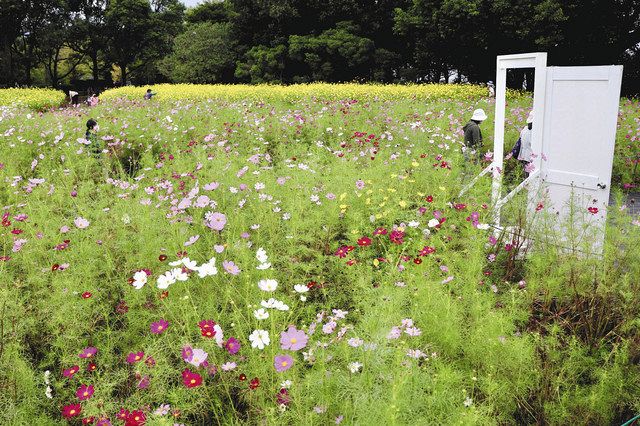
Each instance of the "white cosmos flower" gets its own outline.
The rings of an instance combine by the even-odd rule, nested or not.
[[[429,220],[428,225],[431,229],[432,228],[436,226],[440,223],[438,219],[432,218],[433,219]]]
[[[276,300],[274,306],[275,309],[282,311],[287,311],[289,310],[289,306],[284,303],[284,302]]]
[[[417,221],[410,221],[408,224],[409,227],[415,228],[419,226],[419,222]]]
[[[261,247],[262,248],[258,248],[256,255],[257,260],[261,263],[266,263],[268,259],[268,257],[265,250]]]
[[[182,259],[178,259],[178,260],[170,262],[169,263],[170,266],[177,266],[182,265],[183,261]]]
[[[193,271],[197,270],[198,266],[196,261],[194,261],[187,257],[183,258],[182,262],[185,267]]]
[[[301,284],[297,284],[295,285],[294,286],[294,290],[298,293],[305,293],[309,291],[308,287],[305,285]]]
[[[359,372],[363,365],[359,362],[353,362],[349,364],[348,367],[351,372],[351,373],[355,373]]]
[[[134,277],[134,281],[132,284],[135,288],[139,290],[140,289],[147,283],[147,276],[146,272],[142,271],[138,271],[134,274],[133,279]]]
[[[45,396],[49,399],[52,399],[53,397],[52,393],[52,389],[48,384],[45,392]]]
[[[489,229],[489,224],[478,224],[476,229],[485,230]]]
[[[215,339],[218,346],[222,347],[224,342],[224,338],[223,331],[219,324],[216,324],[214,327],[215,334],[214,339]]]
[[[277,281],[273,279],[263,279],[265,280],[260,280],[258,283],[258,287],[262,290],[268,292],[272,292],[276,290],[278,285]]]
[[[266,300],[261,301],[261,306],[268,309],[276,307],[275,306],[276,300],[273,298],[268,299],[270,300],[264,301]]]
[[[212,276],[217,274],[217,269],[215,266],[216,260],[215,258],[211,258],[208,262],[203,264],[199,267],[197,267],[197,270],[200,278],[204,278],[208,276]]]
[[[157,282],[157,287],[160,289],[167,289],[171,284],[175,283],[176,280],[174,276],[171,271],[167,271],[162,275],[159,276]]]
[[[263,349],[270,344],[270,340],[268,332],[264,330],[257,329],[253,331],[249,337],[249,339],[253,348]]]
[[[255,309],[253,313],[256,319],[261,320],[267,319],[269,317],[269,313],[263,308],[260,308],[256,310]]]
[[[256,269],[261,270],[265,270],[270,268],[271,267],[271,263],[262,263],[256,267]]]
[[[171,270],[171,273],[175,279],[175,280],[180,281],[185,281],[188,279],[188,275],[184,272],[183,272],[182,268],[175,268]]]

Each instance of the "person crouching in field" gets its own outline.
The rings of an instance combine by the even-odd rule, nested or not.
[[[154,91],[153,93],[151,89],[147,89],[147,90],[144,96],[144,100],[151,100],[154,95],[155,97],[156,93]]]
[[[488,118],[487,117],[483,109],[476,109],[473,114],[469,122],[463,127],[464,135],[464,143],[463,154],[466,162],[471,162],[477,165],[479,151],[483,143],[482,133],[479,125]]]
[[[85,135],[85,139],[89,142],[88,146],[88,150],[96,161],[96,166],[94,167],[92,173],[95,181],[101,174],[105,181],[108,176],[108,170],[104,159],[103,158],[103,148],[102,143],[97,134],[99,127],[98,123],[92,118],[87,121],[86,125],[87,129]]]

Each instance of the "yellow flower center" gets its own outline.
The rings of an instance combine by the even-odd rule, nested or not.
[[[297,342],[297,339],[295,338],[291,338],[290,341],[293,345],[294,344]]]
[[[190,383],[192,384],[196,383],[196,380],[195,379],[191,379]]]
[[[88,396],[89,395],[88,391],[86,391],[82,394],[85,396]]]
[[[70,410],[69,414],[72,415],[76,413],[76,411],[77,410],[73,409],[71,410]]]
[[[286,361],[282,361],[281,364],[284,368],[285,367],[288,365],[288,362]]]

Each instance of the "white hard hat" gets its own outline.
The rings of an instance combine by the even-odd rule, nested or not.
[[[528,116],[526,121],[527,123],[528,124],[534,123],[533,122],[534,117],[534,113],[535,112],[531,111]]]
[[[487,116],[483,109],[477,109],[473,112],[473,117],[472,115],[471,120],[479,121],[483,121],[487,119]]]

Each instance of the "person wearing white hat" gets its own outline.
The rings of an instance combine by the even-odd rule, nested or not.
[[[69,90],[69,96],[71,101],[74,106],[78,106],[79,95],[78,92]]]
[[[475,152],[482,146],[483,139],[482,138],[482,133],[480,129],[480,124],[487,119],[487,116],[483,109],[476,109],[473,114],[469,122],[463,127],[464,135],[464,143],[465,147],[463,151],[466,160],[468,160],[475,156]]]
[[[490,96],[491,98],[495,97],[495,87],[493,81],[489,81],[487,84],[489,98]]]

